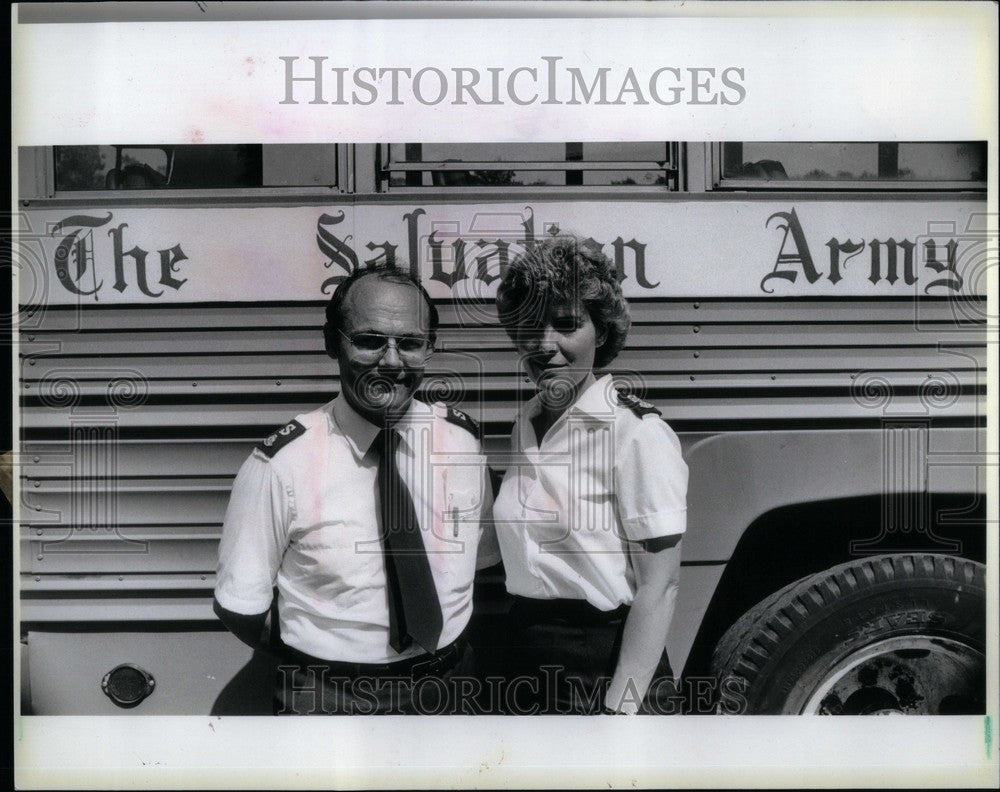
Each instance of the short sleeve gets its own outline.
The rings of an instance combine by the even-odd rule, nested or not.
[[[480,513],[480,532],[477,553],[476,569],[484,569],[500,562],[501,557],[492,514],[493,510],[493,499],[490,469],[484,465],[483,472],[483,488],[482,507]]]
[[[630,415],[624,428],[621,423],[615,427],[624,433],[615,444],[616,456],[614,463],[615,481],[618,515],[626,537],[634,542],[664,536],[680,534],[686,530],[686,499],[688,479],[688,468],[682,457],[680,443],[675,433],[663,420],[655,416],[646,416],[637,420]]]
[[[271,464],[255,451],[245,462],[236,476],[224,521],[219,551],[215,597],[224,608],[243,615],[254,615],[266,611],[271,605],[273,588],[286,545],[292,507],[291,498]]]
[[[471,420],[463,413],[458,413],[459,421],[449,420],[449,427],[451,432],[450,443],[455,453],[467,455],[470,460],[474,457],[480,461],[478,480],[479,528],[476,555],[475,570],[484,569],[500,562],[500,552],[493,521],[493,489],[490,469],[480,441],[469,425],[463,422]],[[438,403],[435,408],[448,412],[445,405]],[[469,484],[470,492],[474,490],[475,485],[470,477]],[[472,465],[462,465],[471,475]],[[474,502],[470,501],[469,508],[474,508]],[[472,423],[472,428],[478,428],[478,424]]]

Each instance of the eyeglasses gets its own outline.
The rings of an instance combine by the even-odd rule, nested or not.
[[[369,332],[350,335],[338,330],[354,349],[359,361],[373,363],[381,359],[386,353],[391,342],[400,358],[408,363],[414,364],[425,362],[432,349],[431,341],[427,338],[418,336],[390,336],[382,334]]]

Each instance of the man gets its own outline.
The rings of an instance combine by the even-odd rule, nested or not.
[[[237,474],[223,526],[214,610],[233,633],[253,647],[265,646],[273,586],[277,588],[279,672],[275,706],[277,714],[322,712],[342,714],[448,712],[458,705],[453,686],[437,684],[462,677],[471,671],[470,652],[461,635],[471,616],[473,579],[477,566],[484,567],[500,560],[493,535],[479,546],[492,499],[475,423],[464,414],[441,404],[428,405],[413,398],[433,348],[439,317],[425,290],[405,271],[385,266],[358,270],[338,286],[327,307],[324,331],[327,354],[339,363],[341,394],[323,407],[302,415],[261,442]]]

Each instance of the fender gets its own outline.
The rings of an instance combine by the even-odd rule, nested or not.
[[[674,669],[682,669],[726,565],[733,555],[745,530],[762,516],[782,506],[885,493],[891,485],[902,491],[947,493],[974,492],[983,490],[983,479],[972,459],[976,454],[968,450],[986,448],[986,430],[959,428],[926,429],[915,421],[916,429],[868,429],[729,432],[695,440],[684,452],[689,469],[688,522],[683,542],[682,574],[675,617],[666,643]],[[922,431],[930,431],[923,465],[896,452],[887,432]],[[873,536],[878,526],[858,525],[858,538]]]

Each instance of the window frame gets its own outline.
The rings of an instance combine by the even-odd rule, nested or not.
[[[104,189],[82,190],[59,190],[57,186],[55,156],[57,145],[46,146],[44,170],[52,176],[44,186],[45,195],[37,197],[71,201],[87,201],[103,203],[125,199],[154,202],[173,199],[186,200],[200,198],[211,200],[256,198],[260,199],[343,195],[353,192],[355,183],[354,145],[334,142],[325,145],[334,145],[334,184],[329,186],[275,186],[211,188]],[[110,143],[105,145],[115,148],[164,148],[175,144],[126,144]],[[173,157],[168,153],[168,168],[173,168]],[[273,145],[264,142],[262,146]]]
[[[329,186],[156,189],[146,190],[57,190],[55,184],[55,146],[34,146],[18,149],[20,200],[52,200],[75,204],[113,205],[123,202],[157,204],[210,202],[243,204],[254,203],[336,200],[412,198],[418,195],[425,199],[446,198],[453,200],[459,196],[521,199],[526,195],[572,199],[592,197],[680,200],[701,195],[801,193],[819,195],[837,192],[875,195],[921,193],[987,193],[987,182],[902,181],[772,180],[722,178],[724,142],[668,142],[676,171],[676,190],[669,185],[450,185],[385,187],[388,171],[380,170],[379,156],[389,144],[334,143],[336,184]],[[564,170],[584,170],[595,163],[566,163],[571,168],[553,168],[548,161],[531,169]],[[440,170],[471,170],[470,165],[483,164],[470,162],[441,163]],[[414,163],[407,170],[419,172],[428,170],[425,163]],[[597,163],[611,170],[611,162]],[[614,169],[622,170],[620,161]]]
[[[757,141],[724,141],[710,144],[711,183],[709,189],[716,192],[744,191],[751,192],[807,191],[896,192],[987,192],[987,181],[945,181],[880,179],[866,180],[839,180],[835,178],[819,180],[785,179],[776,180],[764,179],[728,178],[723,176],[724,160],[724,145],[728,143]],[[781,143],[801,143],[850,142],[876,144],[883,141],[774,141]],[[935,141],[916,141],[919,142],[947,143],[951,141]]]
[[[667,147],[668,159],[664,167],[655,161],[639,160],[569,160],[453,161],[445,162],[429,160],[395,162],[391,159],[390,147],[396,143],[374,143],[374,168],[375,192],[384,195],[401,195],[424,194],[513,195],[526,192],[557,196],[573,194],[660,195],[677,195],[685,192],[684,144],[678,141],[641,141],[646,142],[661,142]],[[573,184],[551,185],[428,185],[421,184],[389,185],[392,173],[439,173],[467,171],[472,170],[508,170],[548,172],[558,171],[583,173],[587,171],[662,171],[665,175],[667,184],[601,185]]]

